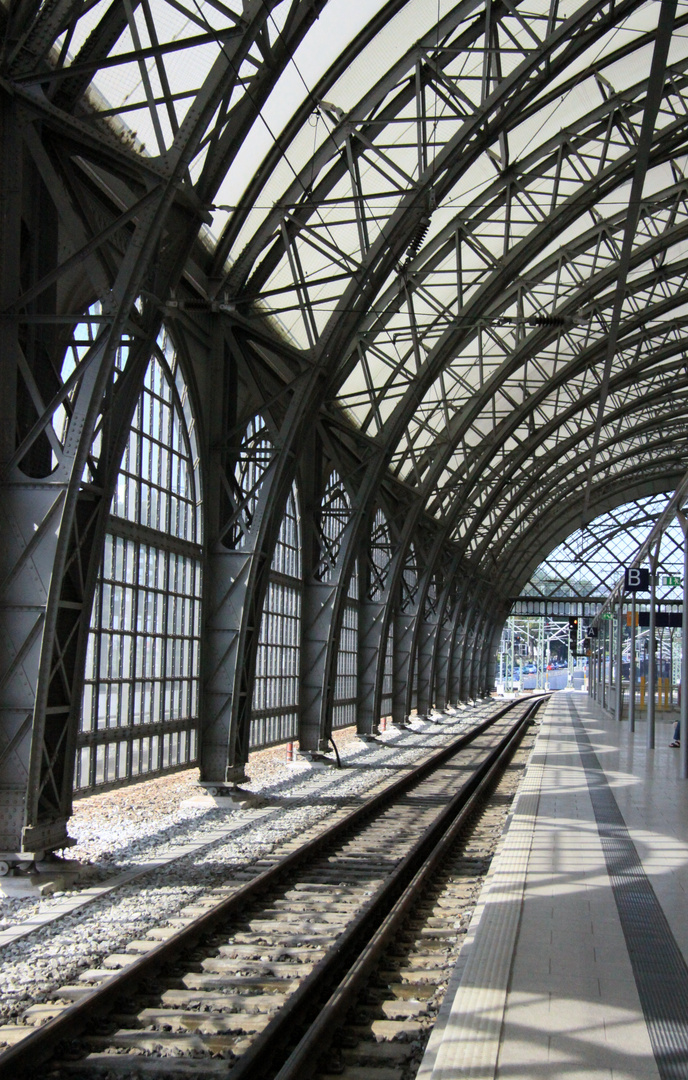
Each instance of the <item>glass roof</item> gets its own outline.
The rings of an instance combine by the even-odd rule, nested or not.
[[[523,596],[568,598],[607,597],[622,577],[625,567],[630,565],[669,501],[668,496],[651,496],[624,504],[612,511],[599,516],[582,529],[578,529],[557,546],[538,567],[522,591]],[[673,520],[662,535],[657,568],[658,575],[673,576],[683,580],[683,534],[678,521]],[[659,584],[657,594],[659,600],[682,600],[683,589]],[[648,596],[638,594],[639,603],[647,601]]]
[[[619,485],[670,487],[688,468],[683,424],[688,386],[684,347],[688,269],[688,0],[678,3],[665,72],[660,66],[655,117],[652,74],[660,4],[643,0],[575,0],[570,4],[533,0],[496,5],[476,0],[332,0],[316,8],[296,0],[256,4],[235,0],[86,0],[66,24],[59,5],[44,5],[15,62],[14,85],[44,109],[73,100],[74,124],[138,162],[150,184],[175,184],[215,234],[205,286],[259,326],[270,315],[290,342],[324,371],[327,401],[339,408],[379,447],[399,481],[421,494],[423,504],[471,560],[481,561],[489,549],[506,554],[531,534],[532,520],[563,504],[587,508],[591,487],[617,501]]]

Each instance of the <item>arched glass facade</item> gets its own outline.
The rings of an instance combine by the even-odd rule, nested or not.
[[[162,331],[148,366],[118,477],[91,618],[76,763],[75,788],[84,790],[187,765],[197,757],[202,572],[200,467],[193,412],[177,354],[167,332]]]
[[[358,686],[358,574],[357,569],[351,577],[340,634],[337,657],[337,669],[332,724],[333,730],[356,723],[356,713]]]

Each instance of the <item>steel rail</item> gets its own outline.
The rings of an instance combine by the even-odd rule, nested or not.
[[[385,951],[390,945],[420,896],[445,859],[449,857],[453,846],[481,801],[490,790],[517,748],[542,699],[539,699],[507,737],[498,754],[427,859],[415,875],[369,942],[328,1000],[321,1008],[316,1019],[294,1049],[273,1080],[304,1080],[312,1074],[319,1058],[332,1042],[336,1026],[342,1024],[348,1011]]]
[[[342,1021],[353,999],[435,869],[475,809],[477,804],[519,742],[544,697],[533,700],[525,715],[514,725],[486,757],[392,874],[385,885],[337,940],[334,948],[324,957],[228,1073],[228,1080],[305,1080],[317,1067],[317,1062],[332,1040],[335,1025]],[[306,1032],[281,1066],[273,1067],[276,1054],[293,1040],[295,1027],[310,1013],[313,1018]]]
[[[36,1066],[50,1058],[59,1043],[79,1036],[93,1017],[107,1013],[118,999],[134,992],[137,985],[153,976],[179,953],[193,947],[202,937],[215,930],[217,926],[242,913],[248,903],[286,873],[304,863],[366,819],[386,807],[468,745],[523,702],[522,698],[509,703],[368,801],[348,814],[301,847],[258,874],[255,878],[240,887],[227,898],[124,969],[118,971],[92,991],[14,1045],[0,1052],[0,1080],[35,1074]],[[350,927],[357,926],[356,936],[360,939],[359,922],[366,916],[369,921],[369,935],[375,931],[375,924],[369,913],[370,903],[335,943],[330,953],[334,963],[354,937]],[[288,1011],[293,997],[302,995],[300,987],[265,1030],[269,1031],[282,1013]],[[324,967],[321,961],[302,985],[312,985],[312,978]],[[456,803],[457,795],[435,821],[446,821],[448,809]],[[402,861],[402,865],[410,865],[420,841]],[[468,785],[474,786],[475,775],[461,788],[464,793]],[[239,1066],[253,1049],[253,1045],[239,1060]],[[532,706],[544,700],[544,695],[531,701]],[[264,1044],[260,1035],[255,1043]]]

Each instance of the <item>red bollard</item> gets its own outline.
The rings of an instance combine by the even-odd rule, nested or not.
[[[290,741],[286,745],[286,759],[287,763],[294,762],[294,743]]]

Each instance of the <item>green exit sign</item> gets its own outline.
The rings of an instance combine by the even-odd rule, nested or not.
[[[669,587],[682,587],[682,578],[675,575],[661,575],[660,580],[660,584]]]

